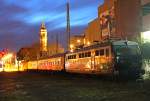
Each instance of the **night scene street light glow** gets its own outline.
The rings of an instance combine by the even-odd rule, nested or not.
[[[1,65],[0,72],[4,71],[7,72],[13,72],[18,71],[18,65],[14,54],[13,53],[9,53],[5,55],[4,55],[1,60],[0,63]],[[23,71],[21,68],[20,71]]]

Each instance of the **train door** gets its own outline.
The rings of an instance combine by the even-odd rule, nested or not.
[[[92,71],[95,71],[96,70],[95,63],[95,54],[92,50],[91,55],[91,67]]]

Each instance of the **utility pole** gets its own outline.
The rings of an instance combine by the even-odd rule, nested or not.
[[[68,2],[67,4],[67,30],[66,28],[67,36],[67,51],[70,50],[70,6]]]
[[[58,34],[56,34],[56,55],[58,52],[58,40],[59,42],[58,38]]]

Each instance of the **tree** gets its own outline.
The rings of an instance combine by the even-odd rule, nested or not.
[[[20,60],[18,61],[23,60],[28,61],[29,59],[29,54],[30,48],[21,48],[17,53],[17,60]]]

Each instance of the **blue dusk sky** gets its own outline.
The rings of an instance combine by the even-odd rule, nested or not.
[[[69,1],[70,3],[70,7],[71,33],[74,34],[81,34],[87,26],[87,24],[98,16],[98,6],[102,4],[104,0],[51,0],[0,0],[0,49],[8,48],[9,50],[16,51],[20,48],[23,47],[30,46],[30,45],[38,42],[39,40],[39,33],[40,27],[42,22],[45,22],[48,32],[49,42],[53,42],[54,40],[55,35],[58,34],[59,36],[59,42],[61,43],[66,39],[61,36],[64,36],[66,28],[66,2]]]

